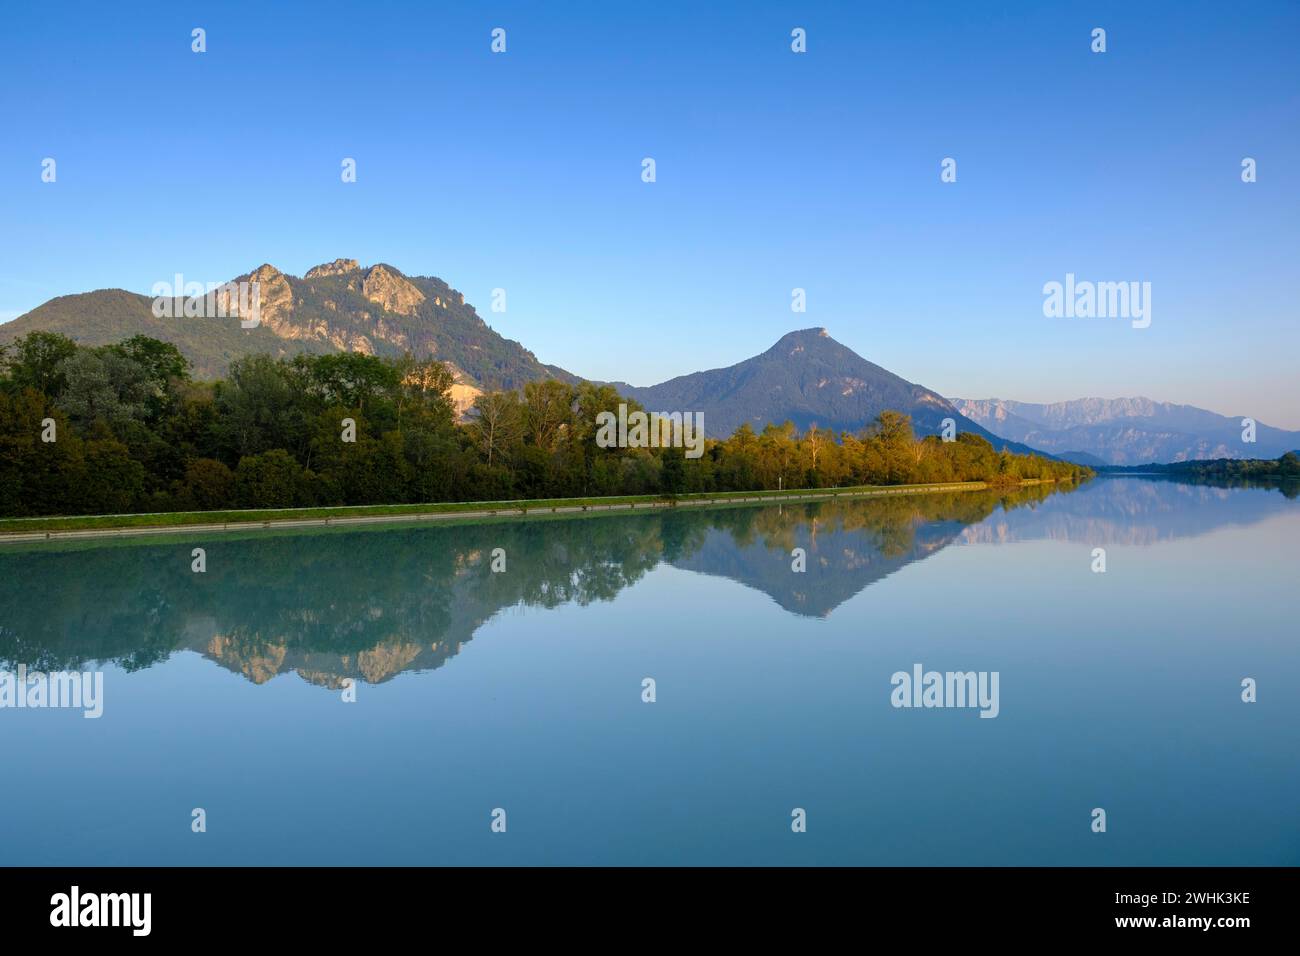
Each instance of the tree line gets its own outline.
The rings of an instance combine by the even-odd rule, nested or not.
[[[1119,473],[1154,473],[1190,479],[1255,480],[1259,481],[1282,480],[1300,480],[1300,455],[1295,451],[1289,451],[1276,459],[1230,459],[1224,458],[1186,461],[1163,464],[1149,464],[1130,466],[1107,466],[1104,471]]]
[[[659,494],[970,480],[1009,482],[1026,478],[1069,479],[1091,474],[1084,466],[995,450],[983,437],[963,433],[950,442],[914,435],[908,416],[888,411],[857,433],[832,434],[812,426],[800,434],[789,422],[755,431],[747,424],[725,439],[707,439],[703,457],[688,460],[681,448],[601,448],[595,439],[601,413],[643,408],[609,386],[551,380],[479,395],[465,421],[458,420],[451,396],[453,376],[443,362],[348,353],[279,358],[256,354],[234,360],[225,379],[199,382],[175,345],[139,335],[108,346],[85,347],[58,333],[33,332],[0,350],[0,516],[153,512]]]

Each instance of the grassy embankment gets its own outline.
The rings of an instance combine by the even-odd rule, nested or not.
[[[662,507],[818,498],[867,497],[903,493],[917,493],[1009,487],[1053,483],[1045,478],[996,485],[985,482],[958,482],[775,491],[724,492],[687,494],[670,498],[654,495],[531,500],[215,511],[0,519],[0,541],[62,536],[74,532],[148,532],[199,527],[209,530],[230,528],[283,527],[313,524],[343,524],[367,521],[435,519],[440,517],[501,516],[520,516],[601,510],[631,510],[637,507]]]

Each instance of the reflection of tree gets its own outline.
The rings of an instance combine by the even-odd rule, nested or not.
[[[866,501],[859,499],[786,503],[776,506],[713,513],[707,535],[693,553],[672,562],[683,569],[730,578],[767,594],[786,610],[803,615],[824,616],[872,583],[949,545],[962,529],[989,516],[1000,505],[1008,508],[1040,501],[1050,490],[1032,488],[1014,492],[951,493],[919,496],[900,495]],[[797,547],[805,550],[808,571],[803,574],[791,574],[791,551]]]
[[[0,552],[0,662],[49,670],[76,669],[91,661],[113,661],[130,670],[147,667],[179,649],[194,649],[259,682],[290,668],[325,684],[345,675],[380,681],[401,670],[438,667],[500,609],[517,605],[546,607],[610,600],[662,561],[695,560],[720,533],[730,556],[707,560],[701,571],[762,581],[769,568],[722,567],[756,545],[787,552],[810,536],[846,536],[851,545],[824,556],[852,576],[866,554],[905,559],[916,547],[918,529],[950,522],[954,529],[988,516],[999,504],[1007,507],[1041,498],[1046,490],[1029,489],[1016,493],[958,493],[713,509],[678,508],[639,514],[364,531],[328,531],[206,540],[207,572],[190,571],[192,542],[179,537],[166,544],[130,542],[104,547]],[[506,572],[491,571],[492,551],[505,549]],[[860,590],[867,582],[859,577],[846,583]]]
[[[866,534],[871,544],[889,558],[904,555],[914,547],[916,529],[923,524],[951,522],[962,526],[984,520],[1000,505],[1007,509],[1040,501],[1053,492],[1054,486],[1029,486],[1009,492],[957,492],[923,495],[899,495],[870,500],[867,508],[861,500],[847,499],[786,505],[742,512],[744,526],[731,525],[736,543],[743,547],[760,539],[767,547],[787,551],[798,545],[797,535],[807,527],[819,532],[858,532]]]
[[[1197,485],[1226,489],[1275,489],[1288,499],[1295,499],[1300,493],[1300,479],[1290,478],[1275,479],[1269,478],[1234,477],[1225,475],[1207,474],[1202,475],[1194,472],[1186,474],[1181,473],[1166,475],[1142,475],[1144,479],[1156,481],[1169,481],[1182,484]]]

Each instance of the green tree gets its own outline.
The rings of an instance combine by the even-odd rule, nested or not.
[[[144,493],[145,477],[144,467],[132,458],[127,447],[120,442],[110,439],[89,441],[85,445],[85,474],[80,485],[81,510],[87,513],[100,514],[128,513],[134,510]]]
[[[114,426],[143,419],[150,390],[145,369],[134,360],[111,349],[79,349],[75,354],[59,363],[56,371],[65,381],[56,402],[76,424],[86,427],[99,421]]]
[[[359,409],[362,413],[373,412],[374,403],[383,399],[395,399],[401,382],[401,373],[395,364],[375,356],[351,352],[316,356],[298,356],[294,363],[297,368],[305,370],[310,389],[324,405],[339,405]]]
[[[158,421],[169,406],[174,388],[181,383],[188,382],[190,377],[190,363],[175,345],[142,335],[137,335],[109,347],[110,350],[134,362],[144,370],[144,378],[147,386],[146,411],[149,421]]]
[[[76,354],[79,349],[73,340],[59,333],[44,331],[35,331],[16,340],[8,346],[0,350],[0,360],[3,364],[5,378],[13,390],[31,388],[49,397],[58,397],[65,382],[60,365]]]
[[[525,429],[525,411],[516,392],[493,392],[480,395],[475,399],[473,416],[469,423],[469,431],[489,468],[502,459],[507,458],[521,440]]]
[[[14,394],[0,391],[0,515],[18,516],[82,512],[82,485],[85,475],[83,443],[62,411],[52,406],[46,396],[30,387]],[[42,441],[46,418],[53,419],[55,442]]]
[[[257,455],[242,457],[235,472],[235,498],[238,505],[245,508],[289,508],[304,503],[306,483],[304,469],[289,453],[282,449],[276,448]]]
[[[573,387],[557,380],[527,383],[524,387],[524,395],[526,432],[525,439],[528,443],[547,452],[554,451],[562,435],[570,428],[577,392]]]
[[[288,365],[261,354],[241,357],[232,363],[228,379],[218,385],[215,394],[217,413],[214,429],[225,454],[233,460],[277,448],[285,449],[296,455],[305,455],[310,438],[307,426],[308,404],[301,382]]]
[[[686,461],[683,449],[674,447],[664,449],[659,458],[662,466],[660,479],[663,492],[668,495],[676,495],[681,493],[685,490],[686,478]]]
[[[184,483],[187,506],[200,510],[217,510],[231,507],[234,499],[235,475],[223,462],[207,458],[190,460],[186,466]]]

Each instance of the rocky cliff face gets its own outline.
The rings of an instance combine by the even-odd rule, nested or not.
[[[244,329],[233,305],[238,292],[226,288],[216,293],[222,317],[162,318],[152,315],[150,297],[113,289],[57,298],[0,328],[0,344],[38,329],[61,332],[86,345],[106,345],[139,333],[174,343],[191,361],[199,378],[224,377],[232,360],[254,352],[280,357],[302,352],[318,354],[345,351],[391,357],[409,353],[417,359],[438,358],[450,364],[457,379],[452,400],[464,409],[482,389],[521,388],[525,383],[556,378],[574,383],[579,379],[562,369],[541,364],[533,353],[493,331],[459,292],[440,279],[428,276],[407,276],[389,264],[362,267],[357,260],[341,258],[310,268],[301,279],[266,263],[232,281],[259,284],[260,326]]]
[[[234,284],[245,282],[256,284],[260,313],[260,322],[283,338],[299,338],[304,336],[289,320],[293,310],[293,294],[287,278],[270,264],[263,264],[253,271],[234,280]],[[228,312],[233,311],[232,306],[239,298],[237,290],[223,287],[217,293],[219,304]]]
[[[362,291],[365,297],[385,310],[394,314],[410,316],[415,314],[420,303],[426,301],[423,293],[398,273],[382,265],[376,265],[367,271],[361,284]]]

